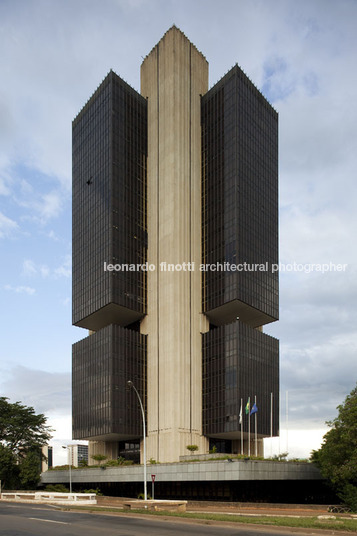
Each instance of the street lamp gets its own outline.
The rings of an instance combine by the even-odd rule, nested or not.
[[[128,380],[130,381],[127,381],[127,385],[132,388],[135,392],[139,401],[140,406],[142,415],[143,427],[143,446],[144,468],[144,496],[145,502],[147,499],[147,491],[146,478],[147,474],[146,467],[146,435],[145,416],[142,402],[139,394],[137,390],[132,381]]]
[[[72,477],[71,473],[72,459],[70,459],[69,462],[69,479],[70,489],[70,493],[72,493]],[[67,446],[62,446],[63,449],[68,449],[68,456],[67,460],[70,458],[72,458],[72,456],[70,456],[71,448],[71,446],[69,445]]]

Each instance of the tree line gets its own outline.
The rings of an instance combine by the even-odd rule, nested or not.
[[[34,408],[25,406],[19,402],[12,403],[5,397],[0,397],[0,478],[3,489],[35,489],[40,482],[41,464],[43,458],[42,447],[47,444],[51,437],[51,428],[46,424],[47,418],[42,414],[36,414]]]
[[[345,504],[354,512],[357,512],[357,385],[346,398],[343,404],[338,406],[338,416],[333,420],[326,423],[331,429],[324,436],[322,445],[320,449],[312,453],[311,459],[318,466],[323,477],[325,477],[341,500]]]

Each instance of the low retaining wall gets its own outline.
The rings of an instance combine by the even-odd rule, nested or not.
[[[182,501],[168,500],[130,500],[128,501],[124,501],[123,504],[124,510],[137,509],[141,509],[143,508],[156,511],[170,511],[185,512],[187,505],[187,501],[183,500]]]
[[[36,503],[59,504],[83,504],[88,505],[97,503],[96,495],[87,493],[78,493],[40,492],[31,492],[18,491],[14,492],[0,493],[0,499],[3,501]]]

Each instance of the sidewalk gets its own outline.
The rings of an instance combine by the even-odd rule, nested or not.
[[[236,503],[214,502],[212,501],[208,502],[198,501],[200,502],[189,501],[187,511],[194,512],[227,513],[252,516],[279,516],[284,517],[288,516],[299,517],[314,517],[328,514],[328,505],[309,505],[269,503]]]
[[[328,515],[328,505],[309,505],[258,503],[240,503],[208,501],[188,501],[187,508],[187,512],[214,513],[218,514],[222,513],[236,515],[259,516],[304,517],[315,517],[321,515]],[[130,499],[119,497],[101,497],[97,497],[98,502],[98,506],[104,506],[122,508],[123,502]]]

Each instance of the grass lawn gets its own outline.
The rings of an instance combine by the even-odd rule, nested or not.
[[[121,515],[142,514],[154,516],[161,516],[203,520],[208,522],[213,521],[271,526],[322,529],[327,529],[337,531],[345,531],[357,533],[357,519],[350,519],[338,516],[333,516],[337,519],[319,519],[316,517],[264,517],[253,517],[230,514],[190,513],[190,512],[183,513],[163,511],[152,511],[144,509],[137,509],[126,511],[116,508],[104,507],[86,506],[80,507],[78,506],[62,508],[66,510],[77,509],[98,513],[103,512],[113,512]]]

